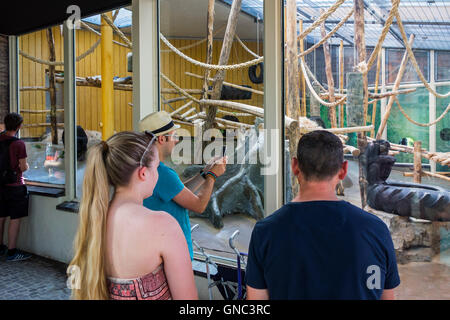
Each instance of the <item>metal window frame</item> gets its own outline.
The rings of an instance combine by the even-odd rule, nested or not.
[[[266,152],[272,149],[271,142],[271,134],[275,133],[278,134],[277,144],[274,149],[279,157],[275,157],[271,155],[272,159],[278,159],[275,165],[275,174],[264,176],[264,202],[265,216],[270,215],[284,204],[284,191],[285,187],[284,174],[284,102],[284,92],[283,87],[284,71],[284,54],[283,45],[284,41],[283,16],[283,7],[284,1],[280,0],[264,0],[264,55],[265,59],[264,74],[264,110],[265,148]]]
[[[10,103],[9,112],[18,112],[20,107],[19,82],[20,78],[19,69],[19,60],[18,56],[19,52],[19,44],[17,36],[8,36],[9,48],[9,105]]]
[[[159,0],[132,0],[132,32],[133,46],[132,51],[133,57],[132,61],[133,69],[133,129],[138,131],[138,124],[140,120],[150,113],[160,110],[160,70],[159,35],[160,30],[159,25],[159,7],[160,9]]]
[[[70,201],[76,199],[78,195],[76,193],[76,179],[77,165],[76,154],[77,154],[76,133],[76,54],[75,50],[76,42],[75,28],[69,28],[67,21],[63,23],[64,49],[64,126],[65,134],[64,139],[65,151],[65,155],[64,159],[65,163],[65,200]]]

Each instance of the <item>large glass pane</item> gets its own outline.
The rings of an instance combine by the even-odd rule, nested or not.
[[[435,54],[435,69],[436,81],[441,81],[450,80],[450,52],[446,51],[436,51]]]
[[[77,186],[77,197],[81,196],[86,159],[85,155],[89,147],[102,140],[103,127],[110,124],[111,120],[102,119],[102,108],[108,108],[113,114],[112,132],[118,132],[132,129],[132,83],[131,62],[128,56],[131,50],[120,36],[108,26],[113,34],[113,41],[111,50],[112,61],[109,67],[112,71],[114,86],[111,104],[102,102],[102,52],[101,41],[101,13],[82,19],[82,28],[76,31],[76,56],[86,56],[76,63],[77,86],[76,94],[77,102],[76,122],[77,128],[77,171],[76,176]],[[109,15],[126,38],[131,39],[132,12],[130,7],[126,7],[103,13]]]
[[[263,106],[264,96],[263,69],[260,65],[238,67],[224,72],[224,83],[219,80],[219,72],[214,69],[208,73],[209,81],[204,81],[206,69],[200,63],[235,65],[256,59],[263,55],[264,31],[263,14],[263,1],[243,0],[235,22],[228,22],[234,1],[215,1],[214,6],[212,51],[209,57],[208,52],[207,29],[208,23],[208,0],[191,1],[175,0],[160,1],[160,23],[161,39],[160,46],[161,102],[160,109],[170,113],[175,123],[182,127],[176,132],[182,139],[169,157],[165,158],[163,162],[175,170],[183,182],[197,174],[211,157],[222,153],[222,145],[227,144],[228,165],[225,174],[219,178],[215,184],[212,196],[207,208],[201,215],[190,212],[190,225],[200,224],[200,228],[193,233],[192,237],[201,246],[207,248],[209,253],[231,258],[233,252],[228,243],[228,238],[235,230],[240,229],[240,234],[236,241],[237,247],[243,251],[247,252],[251,231],[257,219],[261,218],[263,214],[264,177],[260,174],[261,160],[259,156],[263,141],[258,142],[258,125],[263,122]],[[205,118],[213,105],[198,103],[202,99],[215,100],[218,107],[213,126],[214,130],[208,132]],[[235,37],[224,34],[228,23],[235,28]],[[246,110],[255,107],[259,116]],[[210,132],[214,137],[211,142],[209,138]],[[177,49],[170,49],[167,42]],[[183,54],[195,61],[190,62]],[[185,148],[181,152],[177,147]],[[216,148],[211,148],[214,141]],[[221,87],[221,95],[217,89]],[[194,247],[194,251],[200,250]]]
[[[394,83],[400,67],[403,56],[405,53],[405,49],[390,49],[386,51],[386,67],[387,73],[386,77],[388,85]],[[429,52],[421,50],[413,50],[416,59],[420,69],[427,80],[429,79],[429,57],[428,59]],[[412,62],[408,60],[404,74],[401,81],[403,83],[416,82],[420,81]]]
[[[63,61],[64,57],[64,41],[62,33],[62,26],[54,26],[20,36],[18,40],[20,53],[19,58],[20,97],[19,112],[25,119],[19,136],[26,141],[29,169],[24,174],[26,181],[64,185],[65,181],[65,169],[52,164],[64,156],[64,144],[62,138],[64,127],[64,85],[62,80],[64,71]],[[48,61],[58,63],[49,66]]]
[[[380,170],[376,182],[369,179],[369,197],[378,199],[376,204],[371,200],[363,209],[372,213],[386,222],[393,240],[401,282],[400,286],[395,288],[397,299],[424,299],[435,294],[447,294],[441,280],[449,276],[448,232],[440,223],[400,217],[400,214],[413,216],[419,211],[423,213],[427,205],[423,199],[437,200],[448,194],[444,191],[429,192],[434,186],[450,190],[448,180],[422,175],[422,188],[412,186],[413,154],[404,152],[394,152],[392,147],[390,153],[396,159],[386,180]],[[300,125],[305,133],[321,126],[327,129],[331,128],[330,107],[324,105],[330,102],[327,73],[334,82],[335,100],[339,99],[338,94],[347,94],[347,102],[351,91],[361,92],[362,79],[354,85],[347,82],[349,73],[356,71],[356,43],[350,44],[344,40],[344,93],[339,92],[339,38],[354,39],[355,17],[350,18],[351,23],[344,24],[330,41],[330,56],[328,65],[323,45],[303,58],[311,71],[306,70],[305,75],[313,83],[317,79],[313,93],[306,85],[306,95],[302,94],[304,85],[301,79],[289,78],[293,74],[302,75],[303,71],[295,64],[301,64],[301,60],[294,55],[289,56],[289,51],[299,52],[298,44],[289,39],[286,19],[294,17],[285,11],[285,42],[279,45],[285,50],[285,69],[284,90],[286,116],[294,117],[294,111],[300,111]],[[412,146],[415,141],[421,141],[423,149],[429,150],[430,127],[418,126],[408,121],[394,102],[387,123],[387,139],[391,144]],[[401,82],[411,88],[410,83],[418,83],[414,92],[397,95],[400,104],[409,117],[420,123],[429,123],[430,93],[421,85],[413,64],[409,60]],[[390,32],[384,42],[386,74],[379,73],[378,91],[390,92],[397,76],[405,50]],[[344,157],[348,162],[348,173],[342,182],[343,190],[336,190],[337,199],[346,201],[358,207],[362,207],[360,184],[361,178],[366,178],[370,175],[360,177],[360,163],[358,157],[347,152]],[[292,175],[290,161],[295,154],[298,138],[285,126],[284,146],[287,154],[285,164],[285,202],[291,201],[298,193],[298,185]],[[305,30],[332,6],[331,1],[296,1],[295,24],[303,20]],[[382,27],[370,7],[380,7],[380,4],[365,3],[365,26],[366,56],[368,60],[380,35]],[[450,152],[450,119],[447,115],[436,126],[436,148],[438,152]],[[387,106],[389,96],[368,106],[367,125],[374,124],[374,134],[367,132],[366,135],[373,138],[379,128],[382,116],[381,106]],[[431,67],[429,59],[431,41],[425,47],[419,39],[428,39],[416,35],[417,47],[428,49],[414,50],[420,69],[428,81]],[[356,126],[347,121],[352,114],[362,114],[362,103],[357,103],[353,110],[348,110],[349,106],[344,104],[341,123],[340,106],[335,106],[338,128]],[[436,80],[448,81],[448,53],[440,50],[436,55]],[[345,16],[354,6],[354,2],[346,1],[338,10],[327,18],[325,25],[331,28]],[[369,174],[388,167],[389,157],[372,158],[368,170]],[[316,28],[305,39],[305,44],[308,48],[322,40],[320,29]],[[374,93],[377,60],[368,73],[369,92]],[[436,118],[444,112],[450,100],[436,98]],[[323,233],[332,236],[325,224],[329,221],[327,217],[320,221],[320,230],[315,235],[318,240]],[[339,136],[347,144],[357,148],[356,139],[352,140],[350,134],[344,134]],[[423,171],[429,171],[431,167],[428,160],[422,157]],[[436,172],[450,172],[449,167],[437,164]],[[438,92],[443,93],[450,91],[450,86],[438,86]],[[402,18],[409,9],[402,5],[400,10]],[[387,13],[391,9],[388,5],[380,10]],[[372,24],[377,26],[379,33],[373,33]],[[435,274],[436,278],[431,279],[423,274]],[[311,193],[308,185],[304,190],[310,197]],[[434,243],[428,242],[427,237],[437,239]],[[320,252],[320,240],[314,242]],[[297,213],[307,215],[307,208]],[[382,89],[383,77],[387,85]],[[448,212],[448,207],[440,208],[444,212]],[[305,235],[313,228],[306,228]],[[286,10],[288,1],[283,1]],[[311,215],[320,213],[317,209]],[[296,37],[300,34],[297,28]],[[394,198],[400,194],[402,198]],[[336,237],[337,242],[342,238]]]
[[[414,141],[422,141],[422,148],[423,148],[428,150],[429,142],[429,131],[428,127],[420,127],[410,122],[401,112],[395,103],[392,107],[387,126],[387,137],[390,142],[398,144],[405,144],[411,146],[413,145]],[[429,118],[428,105],[429,107],[429,96],[428,91],[424,88],[417,88],[415,92],[398,96],[398,99],[405,112],[414,120],[420,123],[427,123]],[[413,154],[401,153],[395,156],[398,162],[403,163],[413,163]],[[429,162],[425,159],[423,159],[424,164]]]
[[[436,124],[436,151],[441,152],[450,152],[450,117],[448,113],[444,118]],[[438,118],[446,109],[450,102],[450,98],[441,99],[437,98],[436,101],[436,118]],[[436,88],[438,93],[444,94],[450,91],[450,86],[440,86]],[[436,170],[440,172],[450,172],[450,166],[443,166],[437,163]]]

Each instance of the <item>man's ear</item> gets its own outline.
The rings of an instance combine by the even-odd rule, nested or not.
[[[341,180],[343,180],[347,174],[348,170],[348,161],[344,161],[340,170],[339,169],[338,178]]]
[[[298,159],[295,157],[293,157],[291,161],[291,170],[293,174],[293,175],[298,176],[300,173],[300,171],[298,163]]]
[[[164,136],[157,136],[157,138],[156,138],[158,143],[161,144],[166,141]]]

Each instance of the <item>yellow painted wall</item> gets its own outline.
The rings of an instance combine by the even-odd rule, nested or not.
[[[77,124],[88,130],[94,130],[101,131],[101,92],[99,88],[77,86]],[[202,89],[202,80],[185,75],[186,70],[203,76],[204,69],[193,65],[171,52],[161,52],[161,71],[182,88]],[[129,104],[132,100],[132,91],[115,90],[115,131],[132,130],[132,108]],[[44,86],[46,65],[41,65],[21,56],[19,60],[20,76],[20,86]],[[21,50],[31,55],[47,60],[49,53],[46,34],[46,29],[21,36],[19,40]],[[101,75],[101,49],[100,44],[94,52],[82,60],[76,63],[76,75],[80,77]],[[21,110],[45,110],[45,91],[24,91],[20,93]],[[130,49],[114,44],[114,76],[123,77],[133,75],[127,71],[127,63],[126,56]],[[100,37],[86,30],[76,30],[76,56],[80,55],[90,48]],[[225,80],[232,83],[250,85],[253,89],[263,90],[263,84],[252,84],[248,77],[248,68],[239,70],[227,71]],[[232,47],[229,64],[239,63],[254,59],[236,41]],[[57,61],[63,61],[63,40],[61,28],[58,26],[53,28]],[[184,51],[188,56],[200,61],[206,61],[206,42]],[[40,123],[46,123],[46,114],[23,113],[25,124]],[[45,131],[44,127],[37,128],[25,128],[22,132],[22,137],[40,137]],[[237,101],[257,106],[263,107],[263,95],[252,94],[252,100],[245,100]],[[221,48],[221,41],[214,41],[213,63],[217,64]],[[169,39],[177,47],[183,47],[199,40],[179,40]],[[246,42],[247,46],[256,53],[257,42]],[[255,117],[242,117],[240,122],[253,123]],[[178,108],[188,101],[180,101],[170,104],[174,108]],[[174,94],[164,94],[164,99],[170,99],[179,96]],[[165,81],[161,79],[161,88],[171,88]],[[167,105],[163,105],[162,109],[172,112],[172,108]],[[57,66],[56,70],[63,70],[63,66]],[[122,42],[115,34],[114,39]],[[161,49],[168,49],[162,43]],[[262,55],[262,42],[259,49]],[[210,75],[214,77],[214,70]],[[192,104],[198,109],[198,105]]]
[[[161,63],[161,71],[182,88],[186,88],[201,89],[204,80],[185,75],[185,72],[189,72],[204,76],[205,69],[194,65],[172,52],[162,52],[168,49],[164,44],[161,44],[162,51],[160,55]],[[240,85],[248,85],[257,90],[264,91],[264,84],[255,84],[251,82],[248,76],[248,68],[226,71],[225,81]],[[235,64],[244,62],[254,59],[239,43],[235,41],[231,49],[229,64]],[[197,46],[183,50],[183,53],[199,61],[206,62],[206,42]],[[252,93],[252,100],[234,100],[234,101],[261,107],[263,107],[264,96]],[[213,44],[213,64],[217,64],[219,59],[222,42],[221,40],[215,40]],[[190,40],[168,39],[177,48],[185,47],[199,40]],[[256,53],[257,51],[257,43],[253,41],[244,42],[249,49]],[[254,124],[255,117],[239,117],[240,122]],[[176,109],[188,102],[188,100],[171,103],[171,106]],[[166,100],[180,96],[173,94],[164,94],[164,99]],[[167,82],[161,79],[161,88],[171,88]],[[173,110],[169,105],[163,105],[162,109],[172,113]],[[198,105],[194,103],[193,105],[181,112],[182,113],[193,107],[198,111],[200,110]],[[260,43],[259,55],[263,55],[263,44]],[[222,117],[225,115],[219,112],[217,117]],[[211,71],[211,78],[214,77],[215,71]],[[225,108],[219,108],[228,111],[233,111],[233,110]],[[182,125],[182,128],[189,129],[190,127]],[[198,99],[201,95],[193,95]],[[188,114],[193,115],[194,113]]]

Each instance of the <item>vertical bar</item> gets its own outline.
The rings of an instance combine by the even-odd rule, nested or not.
[[[338,65],[339,67],[339,93],[342,94],[344,93],[343,87],[344,89],[344,53],[343,40],[340,41]],[[344,102],[339,105],[339,127],[344,127]]]
[[[77,167],[76,158],[76,128],[75,124],[76,118],[76,91],[75,40],[75,31],[73,26],[69,26],[67,21],[63,25],[64,45],[64,123],[65,133],[64,137],[65,153],[65,171],[66,175],[65,182],[65,194],[68,201],[73,200],[76,196],[76,171]]]
[[[421,183],[422,163],[421,148],[422,144],[421,141],[415,141],[414,144],[414,176],[413,174],[414,179],[414,183],[418,183],[419,184]]]
[[[138,124],[141,119],[147,115],[160,109],[160,99],[159,94],[160,90],[159,49],[159,0],[132,0],[132,31],[133,47],[132,51],[133,79],[133,129],[138,131]]]
[[[382,61],[381,60],[382,76],[382,82],[381,93],[386,93],[386,49],[382,47],[381,51],[382,55],[381,57]],[[381,119],[386,112],[387,98],[383,98],[382,100],[381,98],[380,114]],[[382,134],[382,138],[383,140],[387,140],[387,134],[388,126],[386,123],[386,127],[383,131]]]
[[[10,93],[9,102],[10,106],[9,111],[12,112],[19,112],[20,106],[19,83],[19,56],[18,58],[19,51],[18,40],[17,36],[8,36],[9,46],[9,95]]]
[[[101,71],[102,83],[101,87],[102,97],[102,136],[103,140],[107,140],[114,132],[115,121],[114,116],[114,99],[113,76],[113,30],[103,18],[101,18]],[[112,20],[112,11],[105,14]]]
[[[429,67],[430,73],[430,87],[434,90],[436,90],[435,75],[435,51],[430,49],[430,69]],[[436,117],[436,96],[429,92],[429,122],[435,121]],[[429,152],[436,152],[436,124],[429,127]],[[431,160],[430,161],[430,169],[432,173],[436,173],[436,162]]]
[[[283,67],[284,53],[283,46],[283,5],[284,1],[280,0],[275,1],[267,0],[264,3],[264,49],[265,65],[264,80],[264,116],[265,142],[264,149],[266,159],[272,159],[271,165],[274,170],[268,174],[264,175],[264,199],[265,215],[267,216],[272,213],[283,205],[284,186],[283,181],[284,172],[283,168],[284,148],[284,137],[283,78],[284,80]]]

